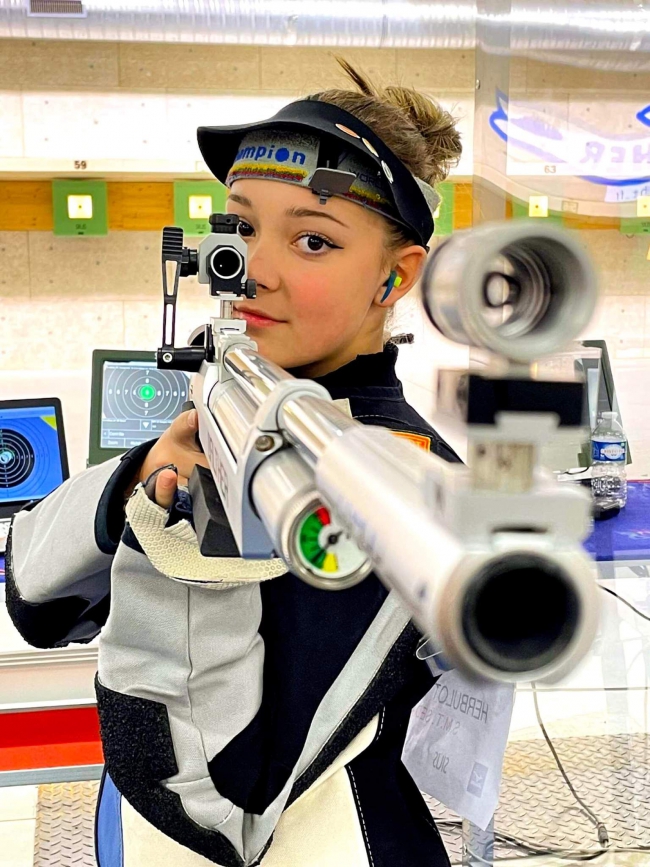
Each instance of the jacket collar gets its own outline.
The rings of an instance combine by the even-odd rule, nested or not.
[[[387,343],[382,352],[366,355],[360,355],[347,364],[314,380],[324,386],[330,393],[334,399],[348,396],[353,393],[359,394],[361,390],[372,388],[394,389],[401,394],[401,383],[396,374],[395,367],[398,354],[398,347],[391,343]]]

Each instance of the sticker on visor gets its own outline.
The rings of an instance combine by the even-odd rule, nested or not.
[[[341,131],[346,134],[358,139],[360,138],[359,134],[358,134],[349,128],[341,124],[338,123],[334,125]]]
[[[391,171],[389,167],[382,159],[381,164],[382,168],[386,177],[391,184],[393,183],[393,176]]]
[[[374,156],[379,157],[379,155],[377,151],[374,147],[366,138],[362,138],[361,140],[370,153],[372,153]]]

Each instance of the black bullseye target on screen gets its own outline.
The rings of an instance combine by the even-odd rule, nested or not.
[[[154,367],[120,367],[107,365],[104,381],[104,399],[103,414],[106,419],[135,419],[170,420],[180,413],[182,405],[187,399],[187,376],[181,372],[160,370]]]
[[[17,487],[29,479],[35,468],[35,456],[34,447],[27,437],[15,430],[0,427],[0,488],[7,489]]]

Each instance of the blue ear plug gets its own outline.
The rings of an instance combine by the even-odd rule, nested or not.
[[[381,299],[381,303],[385,301],[389,296],[393,288],[397,288],[401,285],[402,279],[395,270],[392,270],[385,284],[387,288],[384,294]]]

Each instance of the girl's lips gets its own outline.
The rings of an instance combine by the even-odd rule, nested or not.
[[[262,315],[248,311],[240,310],[235,310],[235,318],[244,319],[249,326],[262,327],[267,327],[279,324],[281,324],[281,322],[277,320],[271,319]]]

